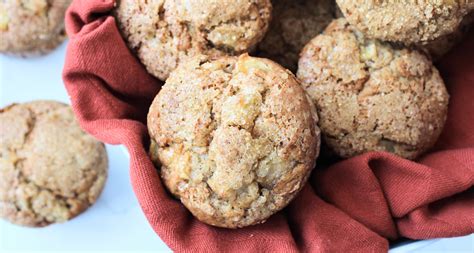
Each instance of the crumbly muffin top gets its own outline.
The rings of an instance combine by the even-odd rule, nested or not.
[[[0,215],[13,223],[29,226],[44,226],[52,223],[63,222],[72,218],[80,213],[95,202],[103,187],[107,176],[107,156],[103,145],[81,130],[75,120],[71,108],[61,103],[50,101],[36,101],[23,104],[15,104],[0,110]]]
[[[274,60],[292,71],[296,71],[299,54],[305,44],[317,35],[320,34],[336,15],[336,8],[334,0],[274,0],[273,3],[272,21],[270,25],[269,30],[262,41],[258,46],[259,56],[265,57]]]
[[[246,54],[239,57],[227,57],[212,61],[205,57],[197,57],[179,66],[170,76],[151,106],[148,117],[148,128],[152,139],[151,156],[161,164],[161,174],[166,186],[197,218],[211,225],[232,228],[242,227],[263,222],[272,214],[286,206],[302,187],[315,164],[319,149],[319,130],[317,126],[317,115],[313,105],[293,74],[270,60],[250,57]]]
[[[263,37],[270,21],[272,7],[270,0],[201,0],[189,1],[161,0],[145,1],[119,0],[115,12],[118,23],[129,45],[137,54],[150,73],[162,80],[166,80],[170,72],[174,69],[187,57],[200,54],[212,56],[221,56],[229,54],[239,54],[251,50]]]
[[[66,37],[64,27],[64,18],[66,10],[72,0],[4,0],[0,2],[0,38],[0,52],[25,56],[42,54],[50,51],[60,44]]]
[[[344,19],[339,19],[332,22],[322,35],[316,36],[304,49],[299,62],[298,77],[316,105],[320,119],[320,126],[325,141],[336,153],[343,157],[349,157],[369,151],[385,151],[392,152],[406,158],[413,159],[431,147],[437,139],[443,127],[447,115],[448,94],[439,73],[426,56],[417,51],[406,48],[397,48],[389,44],[374,40],[367,39]]]
[[[411,1],[377,1],[355,0],[336,0],[338,4],[348,21],[369,37],[386,41],[399,42],[407,44],[420,43],[425,43],[455,31],[462,19],[469,11],[474,9],[474,1],[456,0],[445,0],[435,1],[431,0]]]

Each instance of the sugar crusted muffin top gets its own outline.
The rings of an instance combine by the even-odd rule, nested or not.
[[[95,202],[103,188],[107,175],[107,157],[104,145],[82,131],[75,120],[73,113],[70,107],[60,103],[51,101],[35,101],[30,103],[20,104],[15,104],[0,110],[0,216],[15,224],[38,227],[60,222],[64,222],[78,215]]]
[[[317,115],[311,102],[293,74],[269,60],[251,57],[245,55],[238,57],[226,57],[211,61],[206,57],[197,57],[180,66],[173,72],[152,104],[148,116],[148,127],[152,139],[151,152],[152,159],[161,165],[161,175],[166,186],[200,220],[212,225],[231,228],[242,227],[263,222],[272,214],[286,206],[305,183],[315,163],[319,150],[319,130],[317,126]]]
[[[425,55],[408,48],[396,48],[390,44],[366,38],[343,18],[332,22],[322,35],[317,36],[304,48],[299,62],[298,77],[317,106],[322,134],[326,143],[338,154],[343,157],[349,157],[370,151],[387,151],[412,159],[423,153],[434,144],[441,132],[447,115],[448,95],[439,73]]]
[[[118,0],[115,12],[119,26],[130,48],[135,51],[142,62],[150,73],[162,80],[166,80],[170,72],[176,68],[178,64],[188,57],[201,54],[212,56],[219,56],[239,54],[253,49],[256,44],[262,39],[268,27],[270,21],[272,8],[270,0],[204,0],[190,1],[158,0],[146,1]]]

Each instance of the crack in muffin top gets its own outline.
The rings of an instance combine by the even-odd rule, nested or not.
[[[349,157],[371,151],[384,151],[391,152],[406,158],[413,159],[434,145],[443,128],[446,119],[449,96],[439,73],[426,56],[415,50],[365,38],[363,34],[348,23],[344,18],[332,22],[322,35],[317,36],[304,48],[299,62],[298,77],[316,105],[320,119],[319,123],[326,143],[340,156]]]
[[[150,153],[157,165],[161,165],[161,174],[166,186],[197,218],[211,225],[233,228],[264,222],[269,216],[287,205],[304,184],[315,164],[319,151],[319,130],[314,106],[292,73],[269,60],[243,55],[239,57],[227,57],[211,60],[204,56],[196,57],[181,65],[170,76],[151,106],[148,117],[148,126],[152,141]]]
[[[29,103],[13,105],[0,110],[0,137],[1,141],[0,152],[0,215],[13,223],[29,226],[45,226],[52,223],[65,222],[82,212],[95,202],[103,188],[107,175],[107,157],[104,145],[82,131],[75,120],[71,108],[61,103],[50,101],[35,101]]]
[[[173,70],[185,59],[191,56],[202,54],[212,56],[234,55],[250,51],[263,37],[270,21],[272,8],[270,0],[197,0],[193,1],[163,0],[140,1],[120,0],[114,12],[119,26],[129,46],[138,56],[149,72],[161,80],[166,80],[169,74]]]

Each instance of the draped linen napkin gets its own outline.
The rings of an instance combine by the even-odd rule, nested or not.
[[[402,237],[414,239],[460,236],[474,233],[474,33],[470,34],[453,52],[442,60],[439,67],[451,96],[449,114],[445,129],[435,148],[417,161],[409,161],[387,153],[373,152],[342,161],[330,162],[320,159],[319,164],[330,164],[315,169],[307,185],[290,205],[282,211],[272,216],[266,223],[235,230],[211,227],[196,220],[185,207],[165,190],[158,173],[147,154],[149,139],[145,123],[149,105],[159,90],[162,83],[148,74],[145,69],[125,44],[110,12],[114,5],[114,0],[75,0],[67,12],[66,27],[70,38],[63,74],[63,78],[75,113],[81,125],[85,130],[106,143],[125,145],[130,153],[130,175],[133,188],[143,211],[153,229],[171,249],[181,252],[223,251],[228,252],[386,252],[390,241]]]

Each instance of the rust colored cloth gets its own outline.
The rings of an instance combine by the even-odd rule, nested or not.
[[[82,127],[102,141],[113,144],[125,144],[130,154],[130,173],[132,185],[144,213],[153,229],[170,248],[176,251],[277,252],[383,252],[388,250],[388,241],[402,237],[418,239],[459,236],[474,233],[474,32],[438,65],[451,95],[449,115],[445,129],[435,149],[415,162],[410,161],[385,153],[370,153],[332,164],[326,168],[316,168],[309,183],[289,206],[269,219],[266,223],[237,230],[214,228],[198,221],[175,199],[164,189],[157,171],[147,155],[149,140],[145,123],[148,107],[162,83],[148,74],[145,69],[126,46],[110,13],[114,5],[113,0],[75,0],[67,13],[66,24],[70,38],[63,75],[64,81],[75,112]]]

